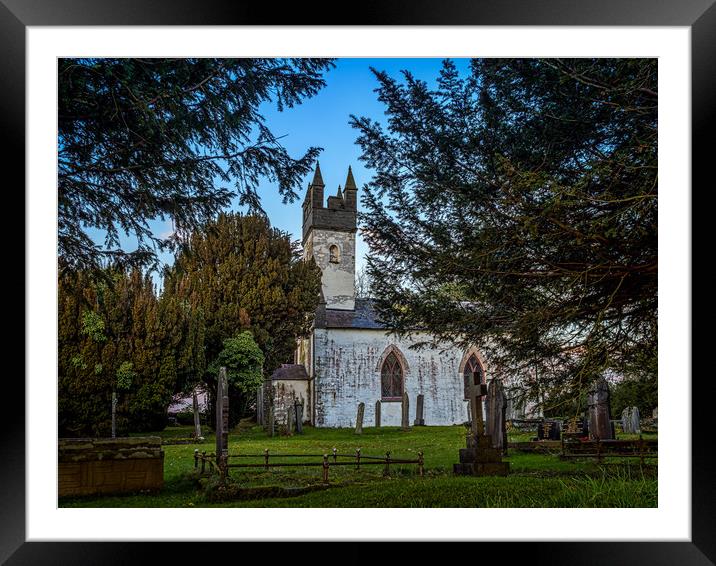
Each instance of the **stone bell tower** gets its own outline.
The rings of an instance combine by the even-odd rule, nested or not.
[[[319,166],[317,162],[313,180],[308,187],[306,197],[303,203],[303,245],[305,258],[314,257],[317,264],[322,269],[322,291],[327,309],[353,310],[355,306],[355,265],[357,197],[357,189],[350,166],[343,191],[339,184],[336,196],[328,196],[326,205],[324,208],[324,184]]]

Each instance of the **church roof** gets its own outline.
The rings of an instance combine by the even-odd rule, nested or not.
[[[319,305],[316,315],[315,324],[315,328],[343,328],[366,329],[382,329],[386,328],[378,319],[374,307],[372,299],[355,299],[355,310],[326,309],[324,305]]]
[[[309,377],[303,364],[283,364],[274,371],[270,378],[272,381],[283,380],[308,380]]]

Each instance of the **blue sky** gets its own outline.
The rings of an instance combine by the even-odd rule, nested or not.
[[[394,78],[401,78],[401,70],[408,70],[416,77],[434,85],[443,59],[429,58],[347,58],[336,60],[336,66],[325,75],[326,85],[317,95],[304,101],[301,105],[279,112],[273,104],[265,103],[261,110],[266,119],[266,124],[277,137],[284,136],[281,141],[293,157],[301,156],[310,145],[324,148],[319,158],[327,195],[335,193],[339,184],[344,186],[349,164],[353,170],[360,197],[360,187],[371,180],[373,172],[365,168],[360,159],[360,149],[355,143],[357,133],[349,124],[350,115],[364,116],[385,123],[384,105],[377,100],[377,81],[369,68],[385,71]],[[312,177],[308,175],[298,191],[300,198],[293,203],[283,204],[276,185],[266,182],[259,189],[262,205],[274,226],[291,234],[292,239],[301,239],[301,204],[306,188]],[[151,224],[156,234],[166,235],[171,229],[171,223],[158,221]],[[367,247],[358,235],[357,267],[363,265]],[[457,59],[456,64],[461,72],[467,72],[469,59]],[[131,238],[124,238],[122,244],[128,250],[134,249]],[[168,254],[162,254],[162,259],[170,264],[173,258]],[[230,209],[241,210],[235,202]]]

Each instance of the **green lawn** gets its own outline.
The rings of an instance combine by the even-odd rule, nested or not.
[[[62,507],[467,507],[657,507],[656,466],[641,467],[636,459],[608,459],[601,465],[594,461],[560,460],[556,454],[510,452],[511,474],[507,477],[456,477],[452,475],[452,464],[458,461],[458,449],[465,446],[464,426],[449,427],[415,427],[407,433],[395,427],[366,428],[361,436],[355,435],[352,429],[316,429],[305,427],[303,435],[270,438],[258,427],[240,429],[230,434],[230,454],[262,454],[265,448],[272,454],[331,454],[334,447],[339,454],[352,454],[360,447],[362,455],[384,456],[389,449],[393,458],[415,459],[419,450],[424,453],[425,477],[418,477],[416,465],[392,465],[390,477],[383,477],[383,466],[337,466],[329,470],[330,486],[326,490],[322,484],[321,467],[243,468],[231,470],[231,497],[216,502],[216,490],[206,490],[206,479],[200,484],[192,477],[194,448],[212,453],[214,449],[214,436],[208,435],[202,445],[166,445],[164,462],[165,484],[161,493],[63,499],[58,503]],[[192,427],[172,427],[156,434],[166,439],[190,436]],[[235,458],[232,463],[262,462],[262,458]],[[285,461],[323,461],[320,456]],[[298,495],[286,496],[287,490]]]

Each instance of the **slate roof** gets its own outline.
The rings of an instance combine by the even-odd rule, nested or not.
[[[319,305],[316,313],[315,328],[343,328],[366,329],[382,329],[386,328],[378,318],[373,306],[373,299],[355,299],[355,310],[326,309],[324,304]]]
[[[281,380],[308,380],[309,377],[303,364],[282,364],[279,368],[274,371],[270,378],[272,381]]]

